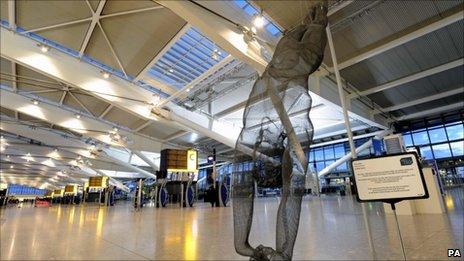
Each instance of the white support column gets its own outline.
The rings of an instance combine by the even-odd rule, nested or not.
[[[427,25],[417,30],[395,39],[391,41],[381,45],[371,50],[365,52],[357,56],[347,60],[339,64],[339,70],[341,70],[351,66],[365,60],[384,52],[411,41],[425,35],[440,29],[463,19],[462,8],[453,14],[443,18],[437,21]]]
[[[390,82],[385,83],[375,87],[367,89],[367,90],[357,93],[350,94],[348,97],[352,99],[361,96],[366,96],[372,94],[390,89],[404,84],[420,79],[436,74],[464,65],[464,59],[457,59],[457,60],[437,66],[417,73],[412,74]]]
[[[347,162],[353,158],[353,154],[350,152],[344,156],[333,163],[326,167],[317,174],[321,177],[323,177],[328,174],[333,170],[343,163]],[[365,150],[370,148],[372,145],[372,139],[380,139],[387,135],[391,133],[391,130],[384,130],[379,133],[357,148],[355,150],[355,154],[358,154]]]
[[[12,87],[14,92],[17,92],[17,79],[18,81],[17,74],[17,67],[15,62],[14,61],[10,61],[11,63],[11,74],[13,79],[12,83]]]
[[[327,25],[326,29],[329,46],[335,74],[337,83],[338,91],[339,96],[341,105],[342,106],[344,119],[349,143],[352,157],[356,158],[355,148],[353,140],[353,137],[351,129],[350,122],[346,105],[345,95],[341,80],[341,78],[338,67],[336,55],[333,42],[332,35],[330,29],[330,25]]]
[[[462,97],[464,94],[464,86],[458,87],[460,88],[455,89],[429,96],[418,99],[404,103],[388,107],[381,109],[384,111],[393,111],[413,106],[436,100],[455,95],[459,95],[459,93]]]
[[[334,72],[335,72],[338,89],[339,96],[343,112],[347,133],[351,154],[351,156],[354,160],[356,157],[356,151],[354,143],[347,109],[345,103],[345,95],[342,84],[337,61],[334,45],[330,28],[330,24],[328,24],[326,28],[327,36],[332,59]],[[370,223],[367,215],[367,211],[364,204],[362,204],[363,217],[367,233],[367,237],[372,255],[375,257],[375,249],[371,232],[370,227]]]
[[[8,0],[7,4],[8,6],[8,18],[9,28],[12,30],[16,30],[16,5],[15,0]]]

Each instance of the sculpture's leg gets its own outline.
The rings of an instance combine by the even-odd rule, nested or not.
[[[254,180],[251,173],[241,172],[233,174],[233,188],[232,192],[233,200],[234,234],[234,245],[237,253],[244,256],[252,256],[254,249],[250,245],[248,241],[252,223],[254,198]]]
[[[297,235],[298,230],[302,199],[304,187],[304,176],[298,173],[292,172],[293,160],[289,149],[287,148],[284,153],[282,165],[283,184],[282,191],[282,196],[277,215],[276,247],[276,253],[272,260],[291,260],[293,253],[293,249]]]

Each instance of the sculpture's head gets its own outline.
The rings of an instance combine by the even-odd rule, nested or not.
[[[312,6],[310,8],[307,15],[304,20],[304,24],[308,25],[315,24],[321,25],[324,27],[327,25],[328,21],[327,15],[328,9],[328,5],[327,1],[324,0],[317,3],[316,3]]]

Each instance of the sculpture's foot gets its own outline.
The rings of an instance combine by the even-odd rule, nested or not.
[[[271,259],[276,253],[274,249],[270,247],[266,247],[262,245],[260,245],[254,249],[253,254],[250,258],[250,261],[270,261]]]

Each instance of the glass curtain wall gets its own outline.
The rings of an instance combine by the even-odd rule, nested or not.
[[[439,168],[443,184],[448,187],[463,185],[464,183],[464,127],[463,122],[460,120],[452,122],[440,124],[414,130],[403,133],[405,144],[408,148],[416,148],[422,157],[427,160],[435,160]]]

